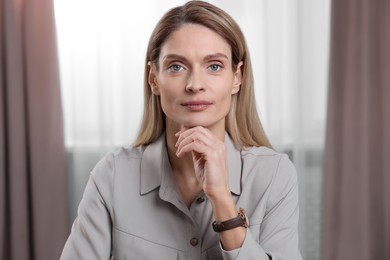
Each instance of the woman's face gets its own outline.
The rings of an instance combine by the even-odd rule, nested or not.
[[[175,128],[201,126],[209,128],[225,129],[225,117],[228,113],[230,108],[232,95],[236,94],[239,90],[241,82],[241,62],[233,72],[230,45],[218,34],[204,26],[193,24],[185,24],[170,35],[162,46],[158,62],[158,71],[154,66],[150,67],[149,82],[153,93],[160,96],[161,105],[167,119],[167,125],[173,124]]]

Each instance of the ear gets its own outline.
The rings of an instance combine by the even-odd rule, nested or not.
[[[157,80],[156,73],[156,69],[155,65],[153,65],[149,60],[147,67],[148,65],[148,82],[151,89],[152,93],[156,95],[160,95],[160,93]]]
[[[231,94],[233,95],[239,92],[241,86],[242,80],[242,70],[241,70],[243,63],[244,62],[240,61],[237,66],[236,71],[234,73],[234,79],[233,83],[232,90]]]

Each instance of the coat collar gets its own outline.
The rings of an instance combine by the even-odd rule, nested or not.
[[[173,185],[171,182],[175,179],[172,178],[172,172],[166,148],[166,143],[165,132],[157,140],[146,147],[143,154],[140,167],[140,194],[143,195],[155,189],[160,186]],[[229,174],[230,189],[233,194],[240,195],[241,191],[241,179],[242,169],[241,152],[235,146],[229,135],[225,132],[225,143],[227,150],[227,159]],[[165,189],[167,187],[160,187]]]

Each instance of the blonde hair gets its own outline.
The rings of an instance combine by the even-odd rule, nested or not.
[[[232,96],[231,108],[226,118],[226,130],[238,148],[243,148],[253,146],[263,146],[272,147],[266,136],[257,113],[254,92],[254,84],[252,68],[248,50],[243,33],[231,16],[219,8],[211,4],[201,1],[190,1],[183,5],[172,9],[165,14],[159,21],[151,35],[147,49],[145,66],[144,87],[144,114],[140,130],[134,146],[139,146],[148,144],[154,141],[162,134],[165,129],[165,116],[162,110],[159,97],[153,94],[149,85],[148,80],[149,75],[148,62],[151,61],[158,68],[158,60],[162,46],[169,35],[183,25],[189,23],[202,25],[212,30],[217,33],[227,41],[231,47],[232,55],[232,64],[233,70],[236,70],[238,63],[242,60],[242,84],[239,92]]]

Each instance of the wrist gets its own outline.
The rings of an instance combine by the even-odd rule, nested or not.
[[[221,194],[218,196],[212,199],[209,198],[210,201],[212,206],[214,215],[214,219],[217,221],[224,221],[232,218],[237,216],[238,212],[234,201],[231,195],[230,190],[229,193]]]
[[[216,232],[221,232],[226,231],[240,227],[248,228],[248,221],[243,208],[240,208],[240,209],[237,216],[228,220],[220,222],[214,221],[212,224],[213,230]]]
[[[212,199],[209,199],[213,208],[214,220],[219,223],[223,222],[228,221],[237,217],[239,213],[229,189],[227,193],[224,192],[220,193],[220,196],[217,196]],[[230,251],[231,250],[236,249],[241,247],[246,235],[246,228],[243,226],[238,227],[223,231],[218,233],[220,237],[220,241],[224,250]]]
[[[229,200],[231,200],[231,192],[228,186],[223,186],[221,187],[214,187],[210,188],[204,187],[203,189],[205,193],[209,199],[212,203],[225,203]]]

